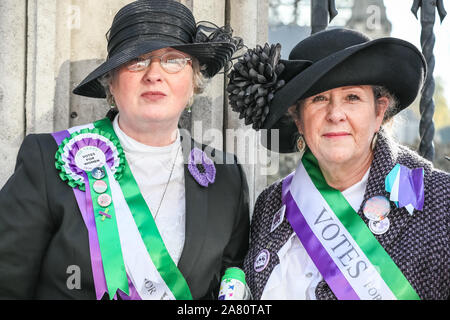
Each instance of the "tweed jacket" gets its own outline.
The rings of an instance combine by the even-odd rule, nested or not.
[[[424,190],[425,198],[423,211],[414,210],[413,215],[409,214],[405,208],[397,208],[391,202],[391,212],[389,213],[390,227],[386,233],[374,236],[390,256],[413,287],[421,299],[448,299],[450,294],[449,202],[450,196],[450,174],[432,168],[432,164],[407,148],[397,144],[387,137],[384,132],[380,132],[374,155],[364,196],[358,215],[368,224],[368,219],[363,215],[362,207],[369,198],[380,195],[389,198],[389,194],[385,191],[385,178],[395,165],[399,163],[412,169],[422,167],[425,173],[424,180]],[[266,284],[275,266],[280,263],[277,253],[294,231],[286,219],[274,231],[270,232],[273,216],[281,207],[282,182],[278,181],[267,188],[259,196],[255,205],[251,225],[250,249],[243,264],[248,284],[255,299],[260,299]],[[270,259],[265,269],[259,272],[255,272],[254,265],[257,254],[266,248],[270,253]],[[337,299],[323,279],[318,285],[315,291],[317,299]]]
[[[55,155],[57,148],[54,138],[49,134],[34,134],[26,137],[19,152],[15,172],[0,192],[0,299],[96,299],[89,245],[88,232],[71,187],[61,180],[55,167]],[[235,156],[213,149],[210,154],[215,163],[216,171],[215,181],[207,187],[200,186],[190,174],[186,158],[193,147],[206,148],[186,135],[188,147],[183,144],[186,208],[186,222],[185,243],[178,266],[188,285],[194,299],[217,299],[221,277],[227,267],[241,267],[248,248],[249,224],[248,190],[245,175]],[[78,287],[68,285],[75,275],[73,267],[78,267],[80,278]]]

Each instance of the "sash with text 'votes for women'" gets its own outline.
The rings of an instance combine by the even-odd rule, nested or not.
[[[185,279],[168,253],[151,213],[142,195],[125,158],[118,139],[109,119],[103,119],[93,123],[54,133],[53,136],[60,148],[56,155],[58,169],[62,168],[60,176],[73,187],[74,193],[88,231],[92,270],[97,299],[101,299],[107,291],[111,299],[119,295],[125,299],[179,299],[188,300],[193,299]],[[96,180],[88,170],[79,170],[74,160],[84,147],[100,154],[100,159],[107,159],[100,166],[107,173],[103,180],[108,187],[106,192],[112,199],[108,211],[100,207],[94,199],[98,195],[92,191],[93,184]],[[116,171],[120,157],[120,170],[120,174]]]
[[[338,299],[354,300],[363,299],[378,299],[383,300],[402,299],[406,300],[419,299],[417,294],[397,266],[377,240],[367,226],[339,191],[328,186],[313,154],[308,150],[304,155],[295,172],[283,180],[283,203],[286,207],[286,217],[314,263],[333,292]]]

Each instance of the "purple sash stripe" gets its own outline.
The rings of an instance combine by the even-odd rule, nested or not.
[[[119,297],[123,300],[142,300],[134,286],[128,275],[127,274],[129,289],[130,289],[129,294],[129,296],[121,290],[119,289],[115,297],[117,300],[117,296],[121,296]]]
[[[52,135],[56,142],[58,146],[59,146],[64,139],[70,136],[70,134],[67,130],[63,130],[58,132],[52,133]]]
[[[76,188],[72,188],[83,219],[88,231],[91,262],[93,277],[97,300],[100,300],[107,291],[106,280],[104,275],[101,255],[93,210],[91,195],[89,191],[89,182],[86,174],[84,174],[85,185],[86,187],[86,193]],[[141,299],[129,278],[128,279],[130,290],[130,298],[123,292],[119,291],[120,297],[123,299]],[[59,146],[65,138],[70,137],[69,131],[63,130],[52,134],[52,135]]]
[[[302,213],[295,202],[289,189],[293,176],[293,174],[283,180],[282,192],[283,196],[282,200],[286,207],[286,218],[292,227],[312,260],[335,295],[340,300],[360,300],[360,299],[331,257],[322,245],[309,226]]]
[[[85,188],[86,192],[82,192],[77,188],[73,189],[76,198],[84,221],[88,231],[90,248],[91,262],[97,300],[99,300],[103,297],[104,293],[108,291],[107,288],[102,261],[98,237],[93,209],[92,199],[89,187],[89,181],[85,172],[84,174]]]

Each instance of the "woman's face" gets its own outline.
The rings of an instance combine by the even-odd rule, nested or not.
[[[308,146],[320,164],[336,165],[356,163],[371,156],[371,142],[374,135],[380,128],[389,101],[387,97],[378,98],[378,108],[376,108],[372,87],[367,85],[361,86],[349,86],[336,88],[305,99],[299,111],[301,116],[296,122],[299,132],[303,134]]]
[[[160,65],[160,60],[156,58],[151,61],[147,68],[141,71],[130,71],[126,66],[122,66],[115,74],[110,85],[110,89],[120,113],[120,123],[126,122],[128,126],[135,124],[154,122],[171,125],[177,124],[182,112],[193,94],[194,87],[193,82],[193,70],[190,62],[180,71],[176,73],[168,73]],[[144,56],[159,56],[170,51],[175,51],[183,54],[184,56],[189,57],[188,55],[171,48],[164,48],[150,52]]]

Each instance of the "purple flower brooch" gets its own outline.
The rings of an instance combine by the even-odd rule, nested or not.
[[[188,165],[188,169],[191,174],[194,178],[201,186],[206,187],[211,183],[211,184],[215,182],[216,169],[212,160],[207,156],[205,152],[197,148],[193,148],[190,153]]]

